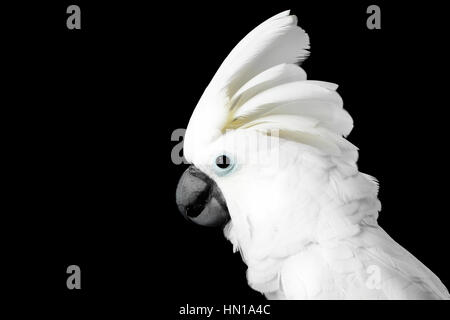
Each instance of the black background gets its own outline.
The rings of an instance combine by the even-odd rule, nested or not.
[[[83,310],[88,307],[103,306],[103,310],[131,304],[149,312],[162,311],[174,319],[179,306],[188,303],[264,303],[263,297],[246,286],[246,267],[219,230],[190,226],[177,211],[174,199],[177,180],[187,166],[172,164],[170,154],[176,143],[170,140],[174,128],[185,128],[197,101],[222,61],[238,41],[266,18],[290,8],[311,38],[311,55],[303,64],[309,78],[337,83],[347,109],[354,118],[355,127],[348,139],[360,148],[359,170],[379,178],[382,206],[379,223],[397,241],[433,271],[449,287],[450,281],[448,254],[448,228],[447,91],[447,68],[446,29],[442,8],[432,3],[399,3],[395,5],[379,1],[329,2],[297,1],[189,3],[164,2],[155,5],[123,1],[78,1],[66,1],[21,3],[5,10],[4,45],[5,82],[4,87],[4,138],[7,180],[5,189],[4,247],[8,254],[2,264],[9,269],[4,278],[12,282],[11,297],[29,296],[49,307],[62,306],[68,310]],[[66,267],[72,264],[80,265],[82,272],[82,291],[66,289]],[[66,7],[77,3],[81,8],[82,30],[66,29]],[[368,30],[366,9],[372,3],[381,7],[382,30]]]

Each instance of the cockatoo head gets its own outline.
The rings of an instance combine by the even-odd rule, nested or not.
[[[188,124],[184,142],[184,156],[192,164],[184,173],[177,187],[177,204],[182,214],[188,219],[198,224],[208,226],[224,226],[226,236],[241,253],[249,268],[247,276],[251,286],[260,292],[276,291],[277,281],[272,281],[279,261],[299,250],[308,243],[326,239],[355,231],[355,222],[325,213],[345,206],[354,197],[376,194],[376,183],[364,175],[357,184],[345,185],[345,178],[358,174],[356,166],[357,149],[343,137],[351,132],[353,124],[351,117],[343,108],[343,103],[334,84],[306,79],[306,73],[298,64],[308,56],[309,37],[297,24],[297,18],[285,11],[265,21],[246,36],[231,52],[222,64],[201,97]],[[368,213],[357,219],[376,214],[368,202]]]

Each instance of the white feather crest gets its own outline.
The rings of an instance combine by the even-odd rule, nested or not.
[[[342,107],[342,100],[336,91],[337,85],[324,82],[306,80],[306,72],[296,64],[308,57],[309,37],[297,24],[297,17],[285,11],[262,23],[242,39],[223,62],[203,94],[195,109],[188,126],[185,139],[185,155],[188,160],[194,159],[194,150],[203,150],[210,142],[218,137],[217,132],[224,132],[229,129],[249,129],[263,131],[278,129],[281,137],[294,140],[317,147],[335,155],[357,149],[341,137],[348,135],[353,125],[352,118]]]
[[[238,91],[239,97],[230,110],[230,120],[226,125],[225,129],[250,128],[264,131],[278,128],[284,138],[289,137],[303,143],[309,144],[323,149],[324,144],[328,146],[325,150],[332,154],[339,154],[343,150],[354,149],[355,147],[341,137],[349,134],[353,126],[352,118],[342,107],[343,103],[341,98],[335,90],[337,86],[333,84],[324,82],[303,80],[284,83],[263,90],[258,92],[258,88],[264,87],[264,83],[258,83],[245,91]],[[268,80],[273,83],[277,80],[272,79]],[[281,76],[277,79],[287,79]],[[232,101],[236,101],[233,96]]]
[[[267,20],[258,26],[242,39],[230,53],[219,68],[211,82],[210,86],[220,90],[225,88],[229,96],[234,95],[245,83],[258,74],[274,66],[284,63],[293,64],[303,60],[308,56],[309,41],[309,37],[301,28],[297,26],[297,17],[294,15],[289,15],[290,11],[285,11]]]

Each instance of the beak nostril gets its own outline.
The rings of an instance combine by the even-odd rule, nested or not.
[[[191,218],[195,218],[199,216],[203,210],[204,208],[204,204],[194,204],[186,207],[185,210],[186,216],[187,216]]]

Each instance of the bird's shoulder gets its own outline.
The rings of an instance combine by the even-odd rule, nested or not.
[[[305,250],[287,259],[281,271],[282,288],[287,299],[449,299],[448,291],[436,276],[418,260],[393,240],[379,227],[368,226],[362,228],[360,233],[348,239],[327,243],[311,245]]]

